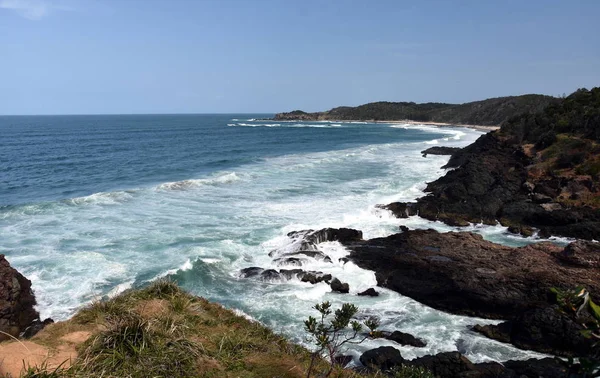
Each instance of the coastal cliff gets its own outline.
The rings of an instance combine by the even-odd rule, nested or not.
[[[419,104],[412,102],[375,102],[353,107],[338,107],[322,112],[309,113],[299,110],[286,113],[279,113],[275,115],[274,120],[283,121],[321,121],[325,120],[338,121],[390,121],[407,120],[423,122],[434,122],[455,124],[497,126],[502,124],[510,118],[522,113],[533,113],[541,111],[549,105],[555,103],[560,100],[550,96],[536,95],[529,95],[502,97],[461,104],[433,103],[425,103]]]
[[[591,240],[600,240],[600,87],[589,90],[581,89],[557,103],[549,106],[542,112],[517,116],[506,122],[500,130],[486,134],[471,145],[453,154],[445,168],[454,168],[444,176],[428,184],[425,191],[429,194],[413,203],[395,203],[385,206],[400,218],[416,214],[429,220],[439,220],[452,225],[466,225],[470,222],[494,224],[498,221],[514,232],[529,236],[538,228],[540,236],[556,235]]]

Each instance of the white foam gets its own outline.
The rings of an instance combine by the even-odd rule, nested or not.
[[[196,179],[185,180],[174,182],[165,183],[161,184],[156,187],[157,190],[186,190],[197,187],[205,185],[214,185],[227,184],[235,182],[240,180],[240,177],[234,172],[226,172],[210,178]]]
[[[133,198],[134,191],[128,191],[104,192],[95,193],[87,196],[79,197],[74,198],[65,200],[63,202],[70,205],[116,205],[128,201]]]

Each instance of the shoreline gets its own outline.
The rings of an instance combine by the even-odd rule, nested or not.
[[[287,122],[317,122],[340,123],[369,123],[382,124],[405,125],[422,125],[440,127],[459,127],[468,128],[479,131],[486,132],[494,131],[500,129],[500,126],[494,126],[478,125],[466,124],[450,123],[427,121],[426,122],[410,120],[328,120],[316,119],[312,120],[306,119],[299,119],[295,120],[291,119],[287,119],[281,120],[272,118],[270,119],[264,119],[264,121]],[[255,121],[262,121],[260,118]]]

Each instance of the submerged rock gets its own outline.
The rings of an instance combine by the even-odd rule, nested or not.
[[[374,297],[379,296],[379,292],[372,288],[370,288],[366,290],[357,294],[360,296],[369,296]]]
[[[385,339],[393,341],[403,346],[407,345],[417,347],[424,347],[428,344],[421,339],[414,336],[410,334],[398,331],[395,331],[390,334],[384,336]]]
[[[332,291],[342,293],[348,293],[349,291],[349,287],[348,283],[342,283],[339,279],[335,278],[333,278],[330,284]]]

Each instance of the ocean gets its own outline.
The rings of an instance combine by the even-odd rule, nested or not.
[[[303,269],[327,272],[350,284],[350,295],[334,294],[326,283],[313,285],[295,280],[267,282],[239,278],[239,270],[248,267],[277,268],[267,253],[291,244],[287,232],[328,227],[348,227],[362,230],[366,239],[397,233],[399,225],[448,231],[456,228],[418,218],[397,219],[374,205],[420,198],[426,183],[443,175],[448,156],[421,156],[420,151],[434,145],[465,147],[483,134],[467,128],[356,122],[280,122],[260,120],[272,116],[267,114],[211,115],[0,116],[0,252],[32,282],[41,316],[63,321],[87,303],[168,276],[193,293],[219,303],[261,323],[299,343],[307,344],[302,321],[316,312],[311,306],[327,299],[336,307],[347,301],[357,304],[360,316],[377,315],[384,330],[402,330],[428,341],[425,348],[401,347],[387,340],[372,340],[346,351],[355,357],[368,348],[386,345],[398,346],[405,359],[457,349],[476,362],[532,358],[540,355],[481,337],[467,327],[498,322],[446,314],[380,287],[380,297],[359,297],[354,294],[376,285],[375,273],[338,260],[349,253],[338,243],[330,242],[320,245],[334,262],[313,261]],[[481,233],[489,240],[515,246],[533,242],[507,233],[505,227],[474,225],[462,229]]]

